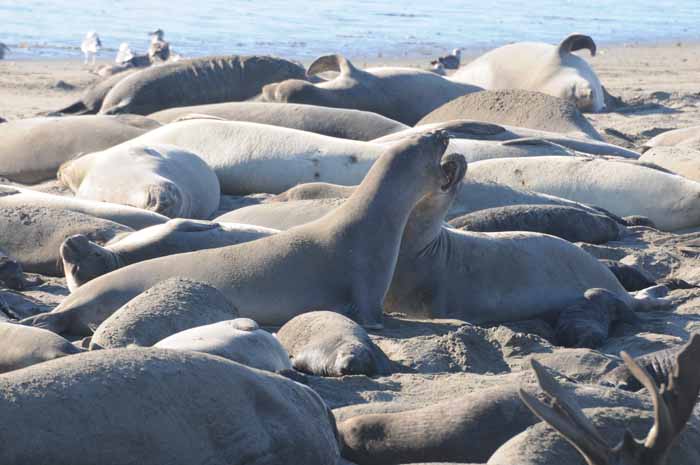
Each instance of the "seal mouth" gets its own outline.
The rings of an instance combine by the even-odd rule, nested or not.
[[[444,179],[440,187],[443,193],[449,191],[460,183],[464,177],[467,169],[467,163],[465,159],[461,154],[453,153],[446,155],[440,165]]]

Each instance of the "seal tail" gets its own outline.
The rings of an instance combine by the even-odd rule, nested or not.
[[[336,54],[322,56],[316,59],[309,67],[306,74],[310,77],[323,72],[330,71],[337,71],[344,75],[350,75],[358,71],[357,69],[348,59],[341,55]]]
[[[644,312],[661,310],[669,308],[672,304],[671,300],[666,297],[669,291],[668,287],[664,285],[655,285],[630,294],[632,298],[631,306],[634,311],[639,312]]]
[[[596,55],[597,48],[595,43],[590,36],[578,33],[573,33],[568,36],[559,44],[558,49],[559,54],[562,55],[575,51],[584,49],[588,49],[593,57]]]

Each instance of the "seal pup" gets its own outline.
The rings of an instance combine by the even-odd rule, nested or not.
[[[74,192],[77,198],[127,205],[158,213],[168,217],[204,219],[209,218],[218,208],[220,200],[220,189],[218,178],[208,165],[196,154],[172,145],[154,144],[142,145],[117,146],[110,149],[81,156],[63,164],[58,171],[59,182]]]
[[[82,234],[99,244],[104,244],[121,234],[133,232],[133,229],[116,222],[64,209],[54,209],[29,203],[24,205],[0,207],[0,250],[19,262],[25,271],[52,276],[63,276],[59,253],[59,249],[65,239],[76,234]],[[0,197],[0,206],[4,199]]]
[[[151,346],[169,336],[191,328],[236,318],[238,313],[228,300],[216,289],[205,284],[181,278],[169,278],[155,285],[129,301],[98,326],[90,341],[90,349],[105,349],[138,346]]]
[[[82,153],[86,153],[100,151],[142,135],[155,128],[161,126],[158,122],[139,116],[125,115],[116,117],[96,116],[42,117],[16,120],[0,125],[0,138],[3,142],[3,155],[0,159],[0,176],[24,184],[32,184],[57,177],[56,172],[63,163]]]
[[[84,351],[62,337],[50,331],[6,322],[0,322],[0,373],[4,373],[58,358],[83,352]]]
[[[263,329],[253,320],[245,318],[235,319],[196,327],[176,333],[156,343],[153,347],[166,349],[202,352],[223,357],[250,367],[273,372],[282,372],[293,369],[288,353],[276,337]]]
[[[86,33],[85,37],[82,42],[80,48],[84,55],[84,64],[88,64],[91,59],[93,65],[95,64],[97,55],[102,46],[101,40],[98,35],[95,31],[90,31]]]
[[[242,102],[228,102],[224,103],[182,107],[163,110],[147,116],[164,124],[170,123],[192,114],[208,115],[231,121],[244,121],[284,127],[345,139],[367,141],[406,129],[408,126],[375,113],[357,110],[325,107],[311,105],[284,103]]]
[[[390,67],[369,68],[364,70],[358,69],[347,59],[340,54],[320,56],[308,68],[307,75],[312,76],[328,71],[338,71],[339,75],[331,80],[315,84],[297,79],[289,80],[265,86],[262,93],[264,100],[271,102],[301,103],[332,107],[349,108],[374,112],[411,126],[436,108],[453,99],[468,93],[478,91],[482,88],[466,83],[458,83],[429,71],[410,68]]]
[[[0,412],[4,420],[0,426],[0,434],[4,439],[0,454],[0,462],[9,465],[46,463],[47,456],[55,464],[137,463],[143,465],[174,465],[207,464],[246,465],[253,463],[300,465],[326,465],[338,463],[339,453],[333,415],[318,394],[310,388],[280,376],[204,353],[147,348],[93,351],[40,364],[0,376]]]
[[[259,94],[264,85],[286,79],[304,77],[304,69],[300,65],[283,59],[263,56],[234,56],[208,57],[184,60],[144,69],[118,82],[105,97],[99,113],[104,114],[119,114],[128,113],[144,115],[168,108],[195,105],[246,100]]]
[[[522,42],[506,45],[490,51],[456,71],[451,78],[457,82],[463,82],[478,86],[488,90],[503,89],[523,89],[541,92],[573,102],[582,111],[599,112],[605,109],[604,94],[600,80],[590,65],[582,58],[571,52],[588,49],[593,57],[596,52],[596,44],[590,36],[574,33],[567,36],[558,46],[536,42]]]
[[[374,165],[358,188],[343,205],[317,221],[244,244],[169,256],[137,263],[102,276],[87,283],[65,299],[54,311],[23,320],[23,322],[62,333],[88,335],[117,309],[134,297],[164,279],[177,276],[208,284],[220,290],[239,311],[241,316],[250,318],[265,326],[280,326],[295,316],[319,308],[336,311],[350,316],[365,327],[381,328],[383,324],[382,305],[394,270],[405,225],[411,211],[420,198],[428,193],[454,185],[460,156],[450,156],[441,164],[442,157],[448,144],[448,135],[440,132],[431,132],[402,142],[387,150]],[[343,274],[328,274],[327,269],[343,269]]]
[[[278,230],[243,224],[225,223],[179,219],[174,219],[163,224],[150,227],[128,235],[124,234],[102,246],[92,241],[85,235],[76,235],[69,237],[62,243],[59,251],[68,287],[72,292],[90,280],[131,264],[164,256],[237,244],[251,241],[277,233]]]
[[[432,111],[421,119],[415,126],[465,119],[565,134],[573,137],[603,141],[602,137],[575,105],[567,100],[538,92],[519,89],[505,89],[501,90],[487,90],[468,94],[450,101]]]
[[[43,208],[51,211],[47,218],[58,218],[65,210],[111,221],[136,230],[168,221],[168,217],[155,213],[128,206],[78,199],[70,197],[55,195],[18,187],[14,185],[0,185],[0,209],[8,211],[22,209]]]
[[[619,216],[640,215],[647,217],[661,230],[672,231],[700,225],[700,184],[682,177],[645,166],[617,160],[586,157],[532,157],[484,160],[471,164],[470,177],[478,181],[499,183],[553,195],[601,207]]]
[[[276,336],[292,358],[294,368],[302,372],[318,376],[335,377],[350,375],[361,375],[372,376],[390,374],[391,362],[383,352],[371,340],[365,329],[350,319],[337,313],[325,311],[314,311],[297,316],[281,327]]]

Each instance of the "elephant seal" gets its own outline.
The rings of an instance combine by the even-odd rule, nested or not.
[[[19,183],[30,184],[54,178],[60,165],[79,154],[103,150],[139,136],[159,126],[157,122],[141,116],[126,115],[117,117],[97,116],[44,117],[15,120],[0,126],[0,138],[3,142],[3,155],[0,159],[0,176]]]
[[[681,128],[664,132],[652,138],[643,144],[642,148],[643,152],[651,148],[673,146],[671,147],[685,147],[700,150],[700,126],[690,126],[692,127]]]
[[[473,163],[470,168],[471,177],[475,180],[485,182],[489,181],[563,197],[601,207],[619,216],[640,215],[648,217],[660,230],[672,231],[700,225],[700,183],[644,166],[611,159],[598,159],[586,157],[533,157],[531,158],[493,159]]]
[[[700,182],[700,144],[698,144],[698,149],[682,146],[669,146],[659,145],[645,151],[639,160],[643,162],[648,162],[669,170],[686,178],[693,181]]]
[[[462,119],[468,119],[498,124],[508,125],[565,134],[570,136],[601,141],[602,137],[574,104],[566,100],[538,92],[519,89],[504,89],[502,90],[489,90],[468,94],[450,101],[429,113],[418,122],[416,126]]]
[[[365,329],[350,319],[337,313],[325,311],[315,311],[296,316],[279,329],[277,336],[282,345],[291,356],[294,368],[302,372],[318,376],[335,377],[349,375],[365,375],[369,376],[390,374],[391,362],[383,352],[371,340]]]
[[[136,230],[165,222],[169,219],[162,215],[132,207],[101,202],[78,199],[45,193],[10,185],[0,185],[0,210],[6,210],[30,208],[36,207],[48,210],[54,218],[58,218],[65,211],[73,212],[112,221]]]
[[[250,318],[265,326],[280,326],[299,314],[320,308],[346,313],[366,327],[382,328],[382,304],[393,273],[406,220],[417,201],[426,193],[452,186],[461,156],[451,155],[440,163],[448,143],[448,135],[438,132],[432,132],[400,143],[387,150],[375,164],[352,196],[339,208],[317,221],[244,244],[169,256],[133,264],[88,282],[69,296],[52,312],[25,319],[23,323],[51,329],[55,332],[88,335],[124,303],[162,280],[176,276],[206,283],[220,290],[239,311],[241,316]],[[328,274],[327,269],[343,269],[346,273]],[[370,230],[374,240],[367,241]]]
[[[338,54],[319,57],[308,68],[307,75],[311,76],[328,71],[338,71],[339,75],[331,80],[315,84],[299,79],[293,79],[265,86],[262,93],[264,101],[273,102],[297,103],[339,108],[348,108],[373,112],[411,126],[436,108],[453,99],[482,89],[471,84],[456,82],[428,71],[411,68],[389,67],[370,68],[363,70],[357,68],[346,58]]]
[[[239,313],[219,291],[205,284],[179,278],[169,278],[155,285],[129,301],[98,326],[90,342],[90,349],[102,348],[106,349],[136,346],[151,346],[169,336],[191,328],[236,318]]]
[[[202,159],[194,153],[172,145],[155,144],[151,145],[120,145],[104,151],[88,154],[64,163],[58,171],[59,182],[73,190],[78,198],[127,205],[158,213],[168,217],[207,219],[218,209],[220,198],[220,188],[217,176]]]
[[[62,337],[52,332],[38,328],[34,328],[11,323],[0,322],[0,373],[4,373],[58,358],[79,353],[83,351]]]
[[[514,205],[482,210],[458,217],[448,221],[451,226],[465,231],[484,232],[525,231],[537,232],[556,236],[571,242],[585,242],[597,244],[620,239],[625,227],[608,216],[578,209],[573,207],[549,205]]]
[[[291,128],[344,139],[367,141],[409,128],[408,126],[372,112],[340,108],[332,108],[310,105],[285,103],[245,102],[228,102],[224,103],[174,108],[160,111],[147,116],[166,125],[191,114],[208,115],[232,121],[244,121]]]
[[[60,261],[59,250],[61,244],[67,237],[77,234],[82,234],[99,244],[103,244],[122,234],[132,232],[131,228],[115,222],[64,209],[60,210],[26,204],[25,205],[0,207],[0,250],[19,262],[25,271],[53,276],[62,276],[63,272]]]
[[[73,291],[90,280],[131,264],[164,256],[238,244],[254,240],[277,233],[277,230],[243,224],[225,224],[203,221],[174,219],[163,224],[150,227],[128,235],[122,235],[116,240],[111,241],[102,246],[92,241],[85,235],[75,235],[67,238],[61,246],[59,251],[69,289]]]
[[[676,358],[682,347],[674,347],[674,348],[659,350],[634,358],[635,363],[643,368],[653,380],[658,387],[667,382],[669,376],[672,372]],[[633,374],[629,367],[625,364],[621,364],[609,372],[600,380],[600,384],[635,392],[640,390],[644,387],[638,379]]]
[[[79,100],[67,106],[56,111],[55,113],[79,115],[93,115],[98,113],[107,94],[116,84],[127,76],[139,70],[137,69],[127,69],[127,70],[111,75],[97,82],[84,91]]]
[[[588,49],[593,57],[596,52],[596,45],[590,36],[575,33],[569,35],[557,46],[544,43],[530,42],[520,42],[500,47],[488,52],[461,68],[453,74],[452,79],[458,82],[463,82],[478,86],[488,90],[505,89],[521,89],[541,92],[570,101],[582,111],[599,112],[605,108],[604,93],[599,79],[590,65],[582,58],[573,54],[574,51]]]
[[[245,100],[259,94],[264,85],[289,79],[304,79],[304,69],[299,65],[285,59],[263,56],[231,56],[195,58],[151,67],[130,75],[118,82],[106,95],[100,110],[100,114],[119,114],[126,113],[146,115],[167,108]]]
[[[163,339],[153,346],[157,348],[202,352],[222,357],[256,369],[276,372],[293,369],[288,353],[275,336],[260,328],[255,321],[245,318],[235,319],[196,327],[179,332]]]
[[[645,291],[635,296],[629,295],[609,270],[592,256],[575,245],[554,236],[527,232],[478,233],[461,231],[442,226],[445,217],[462,184],[455,183],[446,191],[428,194],[417,203],[406,224],[396,267],[384,304],[387,311],[432,318],[455,318],[476,324],[495,323],[556,316],[565,306],[575,301],[591,288],[607,289],[634,310],[649,309],[668,304]],[[467,168],[465,164],[460,171],[462,177]]]
[[[4,420],[0,426],[0,436],[4,438],[0,454],[0,462],[9,465],[46,463],[47,456],[52,463],[83,465],[99,463],[157,465],[213,464],[248,465],[253,460],[261,463],[299,465],[325,465],[337,463],[339,454],[333,416],[320,397],[312,389],[274,374],[249,368],[223,358],[200,353],[148,348],[88,352],[40,364],[0,376],[0,413]]]

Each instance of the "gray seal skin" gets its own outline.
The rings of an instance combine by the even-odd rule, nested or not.
[[[11,185],[0,185],[0,210],[24,209],[36,207],[49,210],[54,217],[58,217],[66,211],[79,213],[93,217],[112,221],[136,230],[168,221],[167,217],[156,213],[128,206],[86,200],[44,193]]]
[[[628,265],[618,261],[602,259],[598,260],[607,267],[617,278],[626,290],[631,291],[639,291],[653,286],[657,284],[653,279],[644,272],[636,267]]]
[[[466,231],[483,232],[518,231],[530,231],[553,235],[571,242],[586,242],[596,244],[603,243],[619,239],[625,228],[607,215],[597,214],[571,207],[548,205],[516,205],[482,210],[455,218],[449,221],[450,226]]]
[[[365,330],[355,322],[344,316],[333,312],[323,311],[314,311],[297,316],[281,327],[277,333],[278,339],[291,356],[294,368],[302,372],[318,376],[334,377],[349,375],[365,375],[369,376],[390,374],[391,363],[385,354],[373,343]]]
[[[128,235],[122,235],[102,246],[90,240],[84,235],[76,235],[69,237],[62,243],[59,251],[69,289],[73,291],[90,280],[131,264],[164,256],[238,244],[251,241],[277,233],[278,230],[241,224],[224,224],[205,221],[174,219],[163,224],[150,227]]]
[[[412,68],[379,67],[362,70],[357,68],[343,56],[335,54],[319,57],[309,66],[307,74],[311,76],[328,71],[339,71],[339,75],[333,79],[316,84],[297,79],[292,79],[264,87],[262,96],[265,101],[272,102],[298,103],[340,108],[349,108],[374,112],[405,124],[412,126],[424,116],[450,100],[482,89],[473,85],[455,82],[431,72]]]
[[[106,349],[137,346],[151,346],[169,336],[191,328],[236,318],[238,313],[228,300],[217,290],[205,284],[179,278],[170,278],[159,283],[135,297],[115,312],[96,329],[90,343],[90,349],[102,348]]]
[[[137,69],[131,69],[118,73],[105,78],[92,85],[84,91],[79,100],[63,108],[56,111],[55,113],[81,115],[93,115],[98,113],[102,105],[104,99],[108,92],[121,80],[137,71]]]
[[[196,105],[246,100],[259,94],[264,85],[288,79],[304,78],[304,69],[299,65],[285,59],[263,56],[233,56],[207,57],[178,61],[148,68],[128,76],[117,83],[106,95],[100,110],[100,114],[115,114],[128,113],[145,115],[169,108]]]
[[[134,232],[131,228],[115,222],[68,210],[59,210],[38,206],[21,205],[13,207],[0,207],[0,250],[19,262],[25,271],[53,276],[63,276],[59,252],[60,246],[66,238],[78,234],[82,234],[99,244],[103,244],[123,233]]]
[[[165,144],[119,146],[85,155],[63,164],[58,172],[59,181],[73,191],[77,198],[127,205],[158,213],[173,218],[184,218],[207,219],[217,210],[220,202],[220,185],[215,173],[197,154],[179,147]]]
[[[100,151],[142,135],[154,128],[159,127],[160,123],[141,116],[124,115],[119,117],[98,116],[40,117],[12,121],[6,124],[0,125],[0,138],[3,142],[3,155],[0,159],[0,176],[19,183],[32,184],[56,177],[56,172],[63,163],[82,153]]]
[[[285,127],[312,132],[333,137],[355,140],[368,141],[407,129],[406,125],[372,112],[338,108],[331,108],[311,105],[283,103],[245,102],[228,102],[224,103],[173,108],[152,113],[148,117],[165,124],[193,114],[208,115],[232,121],[246,121]]]
[[[7,465],[48,464],[92,465],[96,464],[127,465],[137,463],[143,465],[246,465],[253,464],[326,465],[338,463],[339,453],[333,416],[320,397],[312,389],[274,374],[249,368],[223,358],[202,353],[146,348],[135,348],[89,352],[40,364],[0,376],[0,414],[4,420],[0,426],[4,446],[0,450],[0,462]]]
[[[468,94],[450,101],[423,117],[415,126],[461,119],[469,119],[498,124],[502,124],[566,134],[575,137],[586,138],[603,141],[602,137],[574,104],[565,100],[538,92],[516,89],[505,89],[503,90],[489,90]]]
[[[202,352],[223,357],[250,367],[273,372],[285,372],[293,368],[288,353],[277,338],[273,335],[259,327],[255,321],[245,318],[234,319],[196,327],[176,333],[163,339],[153,346],[157,348]]]
[[[164,257],[137,263],[104,275],[82,286],[64,300],[54,311],[23,320],[24,324],[31,324],[61,333],[88,335],[117,309],[140,293],[167,278],[178,276],[208,284],[220,290],[239,311],[241,316],[253,319],[263,326],[281,326],[295,316],[319,308],[337,311],[370,328],[383,327],[382,306],[398,256],[402,234],[411,210],[422,196],[452,185],[458,160],[466,164],[461,156],[448,157],[441,165],[441,160],[448,143],[448,135],[438,132],[432,132],[400,143],[389,149],[379,158],[354,194],[339,208],[319,220],[284,232],[243,244]],[[344,273],[328,273],[328,269],[343,269]]]
[[[62,337],[52,332],[37,328],[33,328],[11,323],[0,322],[0,373],[4,373],[58,358],[79,353],[83,351]]]
[[[644,369],[651,377],[658,387],[667,382],[669,376],[672,372],[676,357],[683,347],[675,347],[649,353],[635,358],[635,362]],[[609,372],[601,379],[600,384],[630,391],[639,391],[644,387],[634,376],[626,364],[621,364]]]

